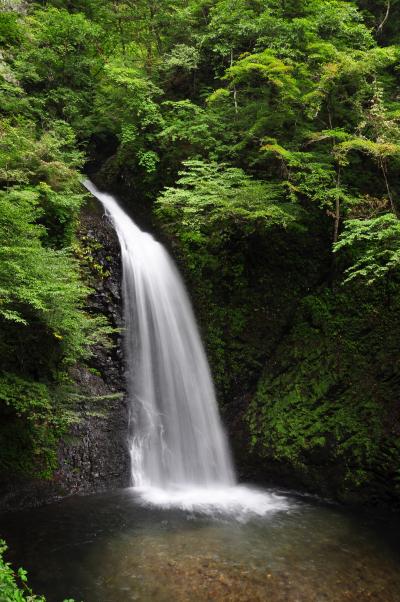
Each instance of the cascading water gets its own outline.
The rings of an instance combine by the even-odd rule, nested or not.
[[[283,501],[260,492],[237,486],[228,446],[219,415],[210,371],[191,306],[180,275],[165,249],[151,235],[140,230],[111,195],[100,191],[87,179],[83,184],[103,205],[115,228],[120,242],[123,273],[122,289],[125,327],[124,332],[127,386],[130,403],[130,443],[132,483],[148,501],[167,506],[197,507],[201,506],[248,507],[259,513],[282,506]]]

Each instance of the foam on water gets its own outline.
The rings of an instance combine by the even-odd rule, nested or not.
[[[289,510],[289,501],[283,496],[242,485],[237,485],[232,487],[217,487],[211,488],[189,487],[180,487],[164,489],[153,487],[134,488],[135,492],[139,494],[139,498],[142,503],[155,506],[164,509],[176,509],[208,515],[227,515],[238,520],[245,520],[254,516],[261,517],[279,511]]]

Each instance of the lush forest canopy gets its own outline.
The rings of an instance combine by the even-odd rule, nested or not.
[[[106,187],[122,190],[129,202],[144,204],[165,234],[184,268],[202,324],[221,401],[230,415],[233,397],[248,400],[235,406],[246,424],[254,455],[268,463],[288,464],[312,484],[319,480],[318,466],[333,465],[335,487],[343,493],[366,487],[382,499],[400,496],[398,387],[400,379],[398,308],[400,287],[400,192],[399,1],[365,0],[59,0],[35,2],[0,0],[0,359],[1,469],[50,476],[55,466],[55,444],[70,419],[69,368],[89,355],[92,343],[108,328],[85,309],[87,289],[76,230],[84,194],[79,180],[86,165]]]

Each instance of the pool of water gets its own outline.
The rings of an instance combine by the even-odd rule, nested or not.
[[[36,592],[46,594],[50,602],[57,602],[72,596],[78,602],[127,602],[135,600],[149,602],[211,601],[292,602],[368,602],[400,602],[400,558],[398,542],[399,523],[378,517],[356,515],[330,504],[293,494],[270,491],[272,506],[261,516],[256,513],[235,514],[226,509],[219,512],[193,510],[190,505],[185,509],[161,508],[144,502],[137,492],[128,489],[106,494],[70,498],[50,506],[0,516],[0,536],[6,539],[10,547],[7,558],[16,565],[22,565],[29,571],[30,581]]]

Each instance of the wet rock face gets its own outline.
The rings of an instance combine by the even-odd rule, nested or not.
[[[71,372],[77,388],[76,421],[71,426],[70,431],[61,443],[59,455],[60,467],[55,476],[57,482],[71,493],[91,492],[129,485],[129,456],[127,443],[128,423],[128,411],[125,388],[123,351],[121,330],[123,326],[121,289],[122,274],[119,243],[113,227],[99,204],[93,200],[82,214],[79,233],[80,240],[85,253],[89,283],[93,291],[88,301],[88,311],[94,314],[106,316],[110,324],[116,331],[111,335],[113,346],[96,345],[88,367],[78,366]]]
[[[17,479],[0,484],[0,512],[41,505],[74,494],[82,494],[129,486],[130,466],[127,437],[128,429],[128,411],[125,388],[122,337],[121,261],[119,243],[113,228],[97,201],[92,201],[82,212],[78,234],[81,250],[81,264],[89,285],[93,291],[88,300],[87,311],[95,315],[103,315],[116,331],[111,335],[112,345],[95,345],[92,356],[86,365],[75,366],[70,372],[74,385],[74,403],[69,429],[59,444],[59,467],[50,481]]]
[[[124,391],[116,389],[101,377],[79,367],[74,370],[74,378],[79,387],[79,397],[76,407],[76,420],[71,426],[69,432],[61,442],[59,452],[59,468],[55,475],[55,483],[68,494],[95,492],[129,485],[129,457],[127,447],[127,428],[128,416]]]
[[[124,386],[124,369],[122,335],[123,324],[121,287],[122,271],[119,242],[112,225],[98,202],[94,198],[82,214],[80,222],[79,236],[83,254],[82,263],[86,270],[88,283],[93,291],[88,300],[87,310],[92,314],[105,316],[111,327],[116,330],[111,336],[113,346],[109,348],[103,345],[97,345],[89,362],[92,369],[99,372],[104,382],[115,390],[121,390]]]

